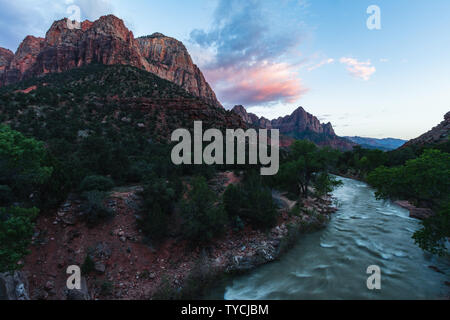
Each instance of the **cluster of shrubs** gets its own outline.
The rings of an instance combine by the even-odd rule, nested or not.
[[[180,235],[195,244],[205,243],[222,234],[227,227],[242,229],[246,223],[256,228],[266,229],[272,227],[276,221],[277,212],[270,189],[264,186],[260,176],[256,172],[248,175],[239,186],[230,185],[221,197],[209,187],[206,177],[196,176],[186,182],[185,186],[180,184],[180,178],[176,182],[160,178],[151,179],[146,185],[142,194],[144,201],[143,211],[139,223],[141,230],[147,235],[150,240],[158,242],[167,237],[169,224],[173,223],[174,211],[178,212],[182,222]]]

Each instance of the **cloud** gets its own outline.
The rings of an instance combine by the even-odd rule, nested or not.
[[[207,30],[194,29],[190,34],[190,42],[204,51],[193,58],[199,63],[207,78],[215,90],[220,100],[225,103],[255,105],[270,104],[281,101],[288,102],[293,102],[306,92],[297,73],[298,48],[303,36],[302,32],[301,13],[305,6],[303,2],[287,0],[275,3],[265,1],[253,0],[244,1],[238,0],[219,0],[214,16],[214,24]]]
[[[233,104],[242,104],[250,106],[271,103],[278,101],[289,103],[293,103],[300,98],[301,95],[307,92],[297,74],[291,70],[290,65],[283,63],[270,63],[266,61],[246,68],[236,68],[224,67],[206,71],[206,75],[215,85],[216,90],[220,92],[221,96],[226,98],[228,103]]]
[[[332,58],[327,59],[323,60],[317,64],[312,66],[308,68],[308,71],[312,71],[321,67],[325,65],[334,63],[336,61]]]
[[[352,76],[359,78],[366,81],[370,80],[370,78],[376,71],[376,69],[371,63],[369,59],[367,62],[361,62],[356,59],[352,58],[344,57],[340,59],[340,63],[347,65],[347,69]]]
[[[7,0],[0,0],[0,22],[1,34],[0,45],[15,51],[21,42],[27,35],[44,36],[46,32],[54,21],[71,16],[67,11],[71,5],[76,5],[80,7],[82,20],[87,19],[96,19],[101,15],[113,12],[113,8],[110,0],[41,0],[37,5],[36,1],[28,0],[17,0],[13,1]]]

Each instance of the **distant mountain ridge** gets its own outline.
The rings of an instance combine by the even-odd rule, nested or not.
[[[122,20],[112,15],[106,15],[93,22],[87,20],[82,22],[79,29],[69,27],[67,18],[54,22],[46,34],[45,38],[27,36],[14,54],[9,50],[0,48],[0,86],[11,84],[48,73],[61,72],[93,63],[99,63],[107,65],[121,64],[133,66],[144,70],[177,84],[190,93],[216,106],[221,106],[214,92],[206,81],[198,67],[194,64],[185,46],[178,40],[156,33],[148,37],[135,38],[132,32],[127,28]]]
[[[279,129],[281,134],[289,138],[290,142],[291,144],[294,139],[305,139],[313,142],[320,146],[330,146],[330,147],[342,150],[351,150],[355,144],[347,139],[337,136],[333,128],[331,123],[322,124],[318,119],[318,118],[305,111],[303,107],[299,107],[290,115],[273,120],[269,120],[263,117],[259,118],[257,115],[247,112],[245,108],[241,105],[237,105],[231,110],[239,115],[247,123],[254,127],[268,129]]]
[[[404,145],[408,140],[404,140],[392,138],[386,138],[382,139],[362,137],[357,136],[351,137],[345,137],[345,138],[367,149],[376,149],[384,151],[389,151],[397,149]]]

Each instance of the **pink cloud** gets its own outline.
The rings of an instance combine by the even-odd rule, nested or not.
[[[340,59],[340,63],[347,65],[347,69],[352,76],[368,81],[372,75],[376,72],[376,69],[371,63],[369,59],[367,62],[362,62],[357,60],[357,59],[352,58],[344,57]]]
[[[286,63],[270,63],[266,61],[260,63],[256,63],[242,68],[234,67],[211,69],[204,71],[208,80],[212,85],[220,100],[226,103],[233,104],[255,105],[276,102],[294,103],[307,91],[297,73],[293,70],[293,66]]]

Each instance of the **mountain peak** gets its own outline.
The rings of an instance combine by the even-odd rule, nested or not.
[[[353,144],[345,139],[338,137],[335,132],[331,123],[323,124],[314,116],[306,111],[302,106],[294,110],[292,114],[271,121],[263,117],[260,118],[252,113],[248,113],[243,105],[237,105],[231,110],[238,114],[247,123],[254,127],[266,129],[279,129],[281,134],[296,139],[308,139],[322,146],[331,146],[335,148],[346,150],[352,149]]]

